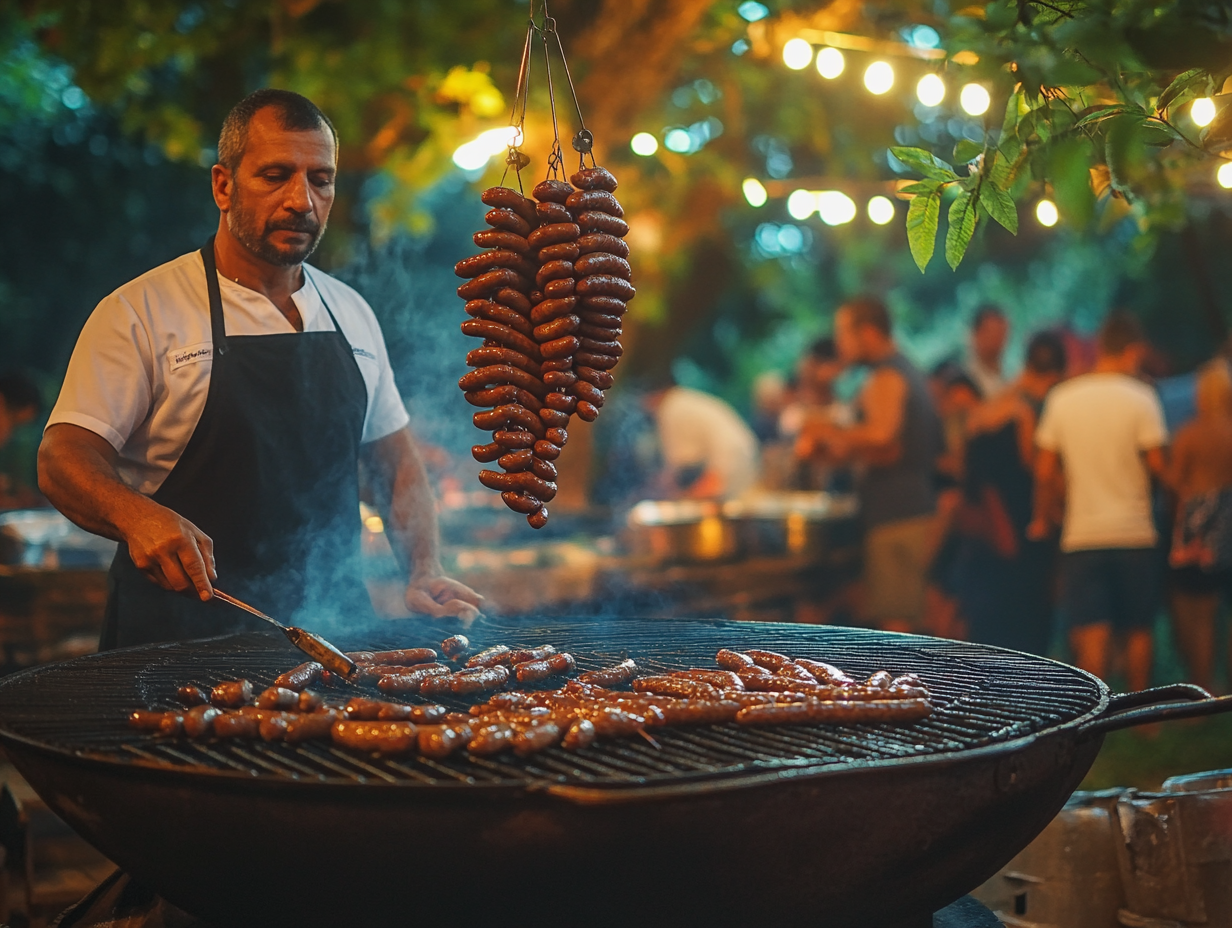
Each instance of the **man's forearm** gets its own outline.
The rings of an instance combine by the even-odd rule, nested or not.
[[[130,524],[157,503],[123,484],[113,462],[95,446],[104,439],[66,433],[66,428],[84,432],[75,426],[59,425],[50,429],[40,446],[38,457],[39,488],[53,505],[70,520],[87,531],[118,541],[126,541]]]
[[[388,519],[391,542],[405,559],[407,568],[412,577],[418,574],[439,572],[439,533],[434,497],[424,464],[408,431],[404,430],[380,441],[389,443],[377,452],[389,486],[389,508]]]

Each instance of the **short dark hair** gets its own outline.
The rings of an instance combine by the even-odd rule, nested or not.
[[[971,329],[974,331],[978,330],[984,322],[990,319],[997,319],[1004,320],[1006,317],[1004,312],[998,306],[991,304],[986,304],[979,307],[973,317],[971,325]]]
[[[297,93],[283,89],[263,88],[247,95],[233,107],[224,120],[220,133],[217,154],[218,163],[233,172],[238,168],[246,148],[249,124],[257,112],[267,107],[275,109],[282,129],[289,131],[311,131],[324,127],[328,129],[334,140],[336,152],[338,141],[337,133],[331,121],[312,101]]]
[[[846,302],[841,308],[850,312],[854,326],[869,325],[888,338],[892,333],[892,326],[890,314],[884,303],[875,297],[861,296]]]
[[[1064,342],[1060,335],[1051,331],[1043,331],[1035,334],[1028,343],[1025,365],[1033,373],[1045,375],[1064,373],[1067,367],[1067,354]]]
[[[9,411],[18,411],[32,408],[37,416],[42,412],[42,398],[40,390],[34,380],[27,375],[17,371],[0,372],[0,395]]]
[[[1098,334],[1098,343],[1101,352],[1112,357],[1122,355],[1129,347],[1145,342],[1145,335],[1136,317],[1124,310],[1113,310],[1105,317]]]
[[[829,361],[836,360],[838,356],[837,347],[834,339],[829,336],[824,336],[814,341],[810,346],[808,350],[808,354],[813,360],[820,361]]]

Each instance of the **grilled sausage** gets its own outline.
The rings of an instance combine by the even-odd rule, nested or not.
[[[561,740],[563,733],[562,728],[557,724],[551,721],[536,722],[517,730],[511,742],[512,750],[521,758],[553,746]]]
[[[589,383],[582,381],[573,386],[574,392],[577,398],[590,403],[598,408],[603,406],[605,399],[604,393]]]
[[[818,682],[834,685],[847,685],[857,683],[854,679],[833,665],[823,662],[798,657],[795,662],[811,673]]]
[[[468,752],[478,755],[489,755],[498,753],[510,746],[516,734],[512,726],[504,722],[497,722],[480,727],[474,730],[473,736],[467,746]]]
[[[471,446],[471,453],[473,458],[480,463],[490,463],[497,460],[501,455],[505,453],[505,449],[500,445],[494,442],[484,445],[479,444]]]
[[[291,670],[277,677],[274,682],[274,686],[300,691],[318,682],[324,669],[322,665],[312,660],[299,665]]]
[[[546,299],[533,308],[530,315],[531,322],[537,326],[554,319],[570,314],[577,307],[577,298],[573,296],[566,296],[554,299]]]
[[[489,206],[512,210],[530,224],[534,225],[537,221],[534,202],[509,188],[498,186],[486,189],[481,196],[482,202]]]
[[[532,193],[535,199],[541,202],[548,202],[563,203],[573,191],[573,186],[565,181],[549,178],[542,181],[533,188]]]
[[[300,694],[296,691],[284,687],[274,686],[264,690],[256,699],[255,704],[258,708],[267,709],[288,710],[298,707]]]
[[[571,654],[562,653],[543,658],[529,660],[515,665],[515,672],[519,683],[526,683],[535,682],[557,674],[570,672],[575,669],[575,661]]]
[[[806,669],[802,666],[794,662],[788,662],[780,667],[775,671],[776,675],[782,676],[795,680],[803,681],[807,683],[817,683],[816,678]]]
[[[577,281],[572,277],[563,277],[550,280],[545,285],[543,291],[545,300],[550,299],[563,298],[573,295]]]
[[[539,353],[538,346],[528,337],[503,324],[484,319],[469,319],[461,323],[460,328],[463,333],[469,336],[492,340],[532,359],[538,359]]]
[[[537,512],[544,507],[541,501],[518,491],[503,491],[501,495],[502,501],[512,510],[521,514],[529,515]]]
[[[626,659],[618,664],[610,667],[589,671],[581,674],[578,679],[581,683],[604,687],[610,687],[625,684],[632,680],[637,671],[637,666],[632,659]]]
[[[522,255],[528,255],[531,249],[524,236],[497,230],[483,230],[473,234],[474,245],[484,248],[498,248],[511,250]]]
[[[155,732],[163,731],[165,725],[174,727],[174,723],[166,722],[168,717],[180,718],[182,723],[182,717],[179,713],[145,710],[135,710],[129,716],[129,726],[139,730]]]
[[[223,712],[213,718],[213,731],[215,736],[221,738],[238,738],[253,739],[260,736],[260,720],[256,717],[235,712]]]
[[[668,676],[648,676],[633,680],[631,685],[635,691],[680,698],[698,697],[714,699],[718,697],[718,690],[709,684],[697,681]]]
[[[448,638],[441,642],[441,650],[446,656],[452,660],[457,660],[469,650],[470,645],[469,640],[466,636],[460,635],[456,635]]]
[[[541,249],[548,246],[575,241],[581,232],[579,225],[574,222],[561,222],[541,226],[528,235],[528,242],[533,249]]]
[[[581,236],[577,239],[575,244],[580,255],[595,253],[604,253],[627,259],[630,253],[628,244],[616,236],[600,232],[592,232]]]
[[[498,249],[478,254],[455,263],[455,275],[462,278],[473,279],[488,271],[500,268],[508,268],[529,279],[535,276],[535,265],[523,255],[511,250]]]
[[[580,255],[581,251],[577,243],[570,241],[547,246],[538,250],[537,256],[540,262],[544,263],[555,260],[563,260],[572,261]]]
[[[545,427],[541,418],[533,412],[520,404],[512,403],[499,406],[492,410],[475,413],[472,417],[473,424],[484,431],[503,430],[508,426],[514,425],[531,432],[538,438],[545,438]],[[505,489],[510,487],[491,487],[495,489]]]
[[[459,388],[468,393],[505,385],[516,387],[541,399],[548,392],[539,379],[526,371],[507,364],[496,364],[472,370],[459,379]]]
[[[447,675],[450,670],[441,666],[430,666],[403,674],[381,676],[377,683],[377,688],[383,693],[393,695],[419,692],[425,680],[437,676]]]
[[[599,411],[597,407],[590,403],[584,400],[579,400],[577,405],[576,412],[579,418],[586,422],[593,422],[599,416]]]
[[[290,720],[296,716],[290,713],[273,713],[260,721],[259,726],[260,737],[266,742],[283,741],[289,726]]]
[[[628,225],[623,219],[598,211],[586,211],[576,215],[576,226],[581,233],[600,232],[623,238],[628,232]]]
[[[331,735],[334,742],[344,747],[381,754],[398,754],[408,752],[416,743],[416,726],[412,723],[404,721],[339,721],[334,724],[331,730]]]
[[[539,220],[542,224],[559,223],[572,223],[572,215],[563,203],[549,202],[536,204],[536,213]]]
[[[568,434],[566,428],[549,428],[545,436],[546,440],[557,446],[562,448],[567,444]]]
[[[545,440],[535,442],[534,447],[534,452],[538,458],[549,461],[554,460],[560,455],[561,451],[560,447]]]
[[[467,366],[485,368],[491,366],[507,365],[529,374],[536,378],[541,374],[541,368],[538,362],[523,354],[508,348],[493,346],[486,347],[471,350],[466,357]]]
[[[608,371],[616,366],[620,359],[608,355],[585,351],[577,351],[574,356],[574,364],[597,370]]]
[[[343,712],[347,720],[353,721],[398,720],[408,720],[411,715],[412,706],[359,697],[353,697],[343,708]]]
[[[623,258],[602,252],[594,252],[580,257],[574,265],[577,275],[582,276],[597,274],[612,275],[627,281],[631,279],[631,268],[628,262]]]
[[[595,740],[596,734],[594,723],[587,719],[574,719],[565,733],[561,742],[563,748],[570,751],[577,751],[589,746]]]
[[[580,318],[573,314],[566,314],[533,328],[533,336],[541,345],[541,350],[546,347],[543,343],[571,334],[577,330],[581,324]]]
[[[601,371],[578,365],[575,369],[576,376],[581,380],[586,382],[602,390],[610,389],[614,382],[613,375],[607,371]]]
[[[599,189],[579,190],[570,195],[566,201],[566,205],[571,213],[576,214],[592,210],[601,212],[619,218],[624,217],[623,209],[610,191]]]
[[[614,328],[606,328],[590,324],[578,314],[582,322],[577,332],[579,337],[592,339],[600,341],[612,341],[619,338],[622,334],[623,330],[618,326]]]
[[[532,225],[511,209],[496,208],[489,211],[485,216],[485,221],[489,226],[512,233],[525,238],[531,233]]]
[[[466,695],[490,689],[495,689],[505,684],[510,676],[509,669],[500,665],[495,666],[476,668],[460,671],[447,678],[438,678],[442,680],[448,679],[450,692],[456,695]]]
[[[288,720],[283,740],[288,743],[294,744],[309,740],[322,740],[330,737],[333,725],[339,720],[333,712],[322,712],[310,714],[299,714]]]
[[[532,304],[526,295],[511,288],[501,288],[495,292],[491,298],[493,301],[513,309],[523,316],[528,315]]]
[[[465,744],[459,729],[445,725],[432,724],[419,726],[417,730],[417,747],[420,754],[426,757],[438,759],[447,757]]]
[[[546,525],[549,517],[547,506],[541,506],[538,510],[527,517],[528,524],[535,529],[541,529]]]
[[[533,332],[533,327],[527,318],[512,308],[490,300],[476,299],[468,302],[463,309],[473,318],[486,319],[490,321],[505,325],[524,335],[530,336]]]
[[[299,697],[296,708],[301,712],[315,712],[321,709],[325,703],[323,697],[316,693],[308,690],[299,692]]]
[[[557,493],[556,485],[527,472],[508,474],[487,470],[481,470],[478,476],[479,481],[488,488],[499,491],[519,491],[546,502],[552,501]]]
[[[706,683],[721,690],[728,689],[743,690],[744,686],[738,675],[732,671],[718,670],[691,669],[673,672],[670,676]]]
[[[616,297],[601,295],[587,295],[582,300],[583,309],[602,313],[617,317],[623,317],[627,312],[627,305],[625,301]]]
[[[932,705],[924,699],[858,702],[808,700],[794,703],[780,703],[742,708],[736,716],[736,722],[747,725],[817,723],[832,724],[849,724],[917,721],[932,714]]]
[[[200,704],[187,711],[183,716],[183,731],[189,737],[195,739],[206,737],[213,733],[213,720],[222,713],[218,708],[205,704]]]
[[[571,262],[563,260],[554,260],[546,263],[540,267],[534,277],[537,286],[541,289],[550,281],[565,278],[570,278],[574,276],[574,266]]]
[[[490,647],[472,656],[466,663],[466,668],[492,667],[503,662],[512,649],[503,644]]]
[[[579,279],[574,292],[583,297],[594,296],[609,296],[625,301],[631,300],[636,294],[636,290],[626,279],[609,274],[593,274]]]
[[[871,675],[865,683],[865,686],[881,689],[888,689],[892,683],[893,678],[891,674],[884,670],[878,671]]]
[[[494,442],[505,449],[513,449],[532,448],[538,440],[534,434],[523,430],[516,431],[512,430],[498,430],[493,434]]]
[[[606,169],[600,166],[595,166],[588,168],[583,168],[571,176],[570,180],[573,186],[583,190],[593,190],[597,189],[611,192],[617,189],[617,179]]]
[[[483,297],[496,290],[507,287],[527,293],[531,288],[530,281],[515,270],[504,268],[499,268],[484,273],[457,288],[457,295],[464,300],[469,300]]]
[[[567,358],[577,353],[580,346],[580,340],[572,335],[567,335],[546,342],[540,345],[540,351],[543,358],[548,359],[560,359]],[[565,423],[561,423],[562,428]]]
[[[224,681],[215,686],[211,692],[210,700],[213,705],[220,708],[235,708],[253,702],[253,688],[251,683],[245,679],[235,681]]]
[[[190,684],[178,688],[177,693],[177,700],[186,707],[192,707],[202,705],[209,702],[209,697],[207,693],[199,687]]]
[[[777,671],[782,667],[793,663],[790,657],[776,652],[753,649],[749,649],[746,653],[754,662],[758,666],[771,671]]]

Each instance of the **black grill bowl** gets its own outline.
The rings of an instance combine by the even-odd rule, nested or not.
[[[940,709],[931,719],[908,726],[799,727],[752,730],[733,725],[655,731],[659,748],[638,740],[603,743],[574,756],[557,748],[528,759],[380,759],[322,745],[164,742],[125,728],[124,717],[134,707],[171,707],[176,686],[245,676],[261,687],[299,659],[280,639],[253,635],[115,651],[28,671],[0,681],[0,738],[16,766],[50,806],[109,858],[191,914],[225,925],[405,925],[476,918],[553,925],[722,925],[786,919],[818,925],[893,925],[949,904],[991,875],[1044,828],[1087,771],[1103,739],[1095,724],[1109,709],[1108,689],[1087,673],[1044,659],[970,644],[849,629],[752,623],[554,620],[550,623],[488,622],[472,630],[476,645],[550,643],[573,652],[584,669],[632,655],[647,670],[711,665],[718,647],[761,647],[831,661],[854,673],[915,672],[933,688]],[[363,644],[413,646],[434,642],[431,625],[399,625],[396,639]]]

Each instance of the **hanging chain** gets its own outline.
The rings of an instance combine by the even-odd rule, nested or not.
[[[593,155],[593,135],[586,127],[575,87],[563,48],[562,42],[557,28],[555,19],[546,16],[546,0],[544,0],[545,8],[545,31],[554,37],[561,64],[565,72],[580,127],[572,141],[572,146],[579,154],[579,168],[585,168],[586,154],[590,155],[592,167],[596,164]],[[546,34],[544,38],[546,46]]]
[[[509,168],[513,167],[517,176],[519,192],[523,192],[520,170],[530,164],[530,158],[519,149],[525,138],[524,130],[529,90],[532,58],[531,54],[533,37],[536,30],[532,19],[528,24],[527,33],[520,64],[514,103],[510,118],[510,127],[515,130],[509,139],[505,170],[502,175],[501,186],[505,184]]]

